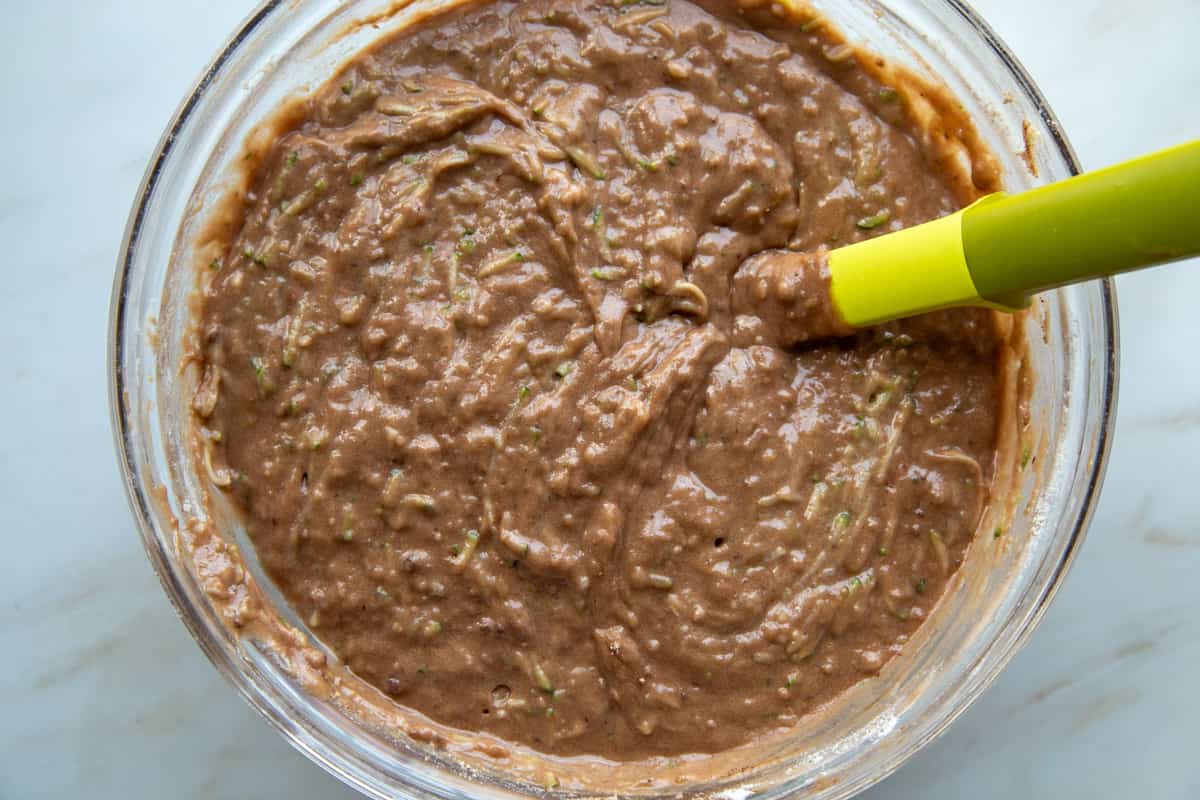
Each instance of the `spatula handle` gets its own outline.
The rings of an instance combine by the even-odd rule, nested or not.
[[[1132,270],[1200,254],[1200,140],[1016,195],[996,195],[969,208],[963,215],[962,231],[965,260],[980,297],[1000,299]]]
[[[1200,254],[1200,140],[1016,195],[993,194],[945,218],[835,249],[829,253],[832,300],[844,320],[852,326],[862,326],[951,306],[982,305],[1014,310],[1025,305],[1030,294],[1074,282],[1106,276]]]

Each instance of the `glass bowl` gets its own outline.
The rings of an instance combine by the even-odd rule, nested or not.
[[[1117,319],[1111,282],[1092,282],[1043,295],[1024,319],[1032,368],[1033,459],[1016,486],[1016,517],[1002,537],[978,536],[956,582],[902,655],[890,662],[880,677],[855,686],[822,715],[791,734],[703,759],[708,773],[722,776],[702,783],[682,779],[679,758],[622,765],[541,760],[542,773],[506,771],[485,760],[448,754],[386,731],[337,701],[313,696],[262,639],[232,632],[204,590],[184,543],[188,524],[211,513],[203,471],[190,455],[190,399],[195,379],[187,369],[185,338],[194,283],[192,241],[206,213],[227,185],[249,131],[287,97],[317,88],[347,57],[446,0],[358,0],[268,0],[253,13],[217,55],[172,119],[148,168],[130,217],[114,284],[109,341],[110,397],[116,444],[127,490],[148,556],[184,623],[220,672],[299,750],[346,783],[377,798],[509,798],[537,796],[783,798],[844,798],[880,780],[943,731],[987,687],[1031,633],[1060,584],[1084,535],[1103,477],[1116,397]],[[1079,167],[1058,123],[1028,75],[985,23],[959,0],[883,0],[855,3],[821,0],[812,3],[851,40],[946,86],[961,101],[1001,165],[1005,188],[1015,191],[1074,175]],[[566,791],[529,775],[586,775],[604,791]],[[276,606],[270,610],[308,636],[245,552],[250,570]],[[235,546],[246,541],[235,520],[220,517],[216,525]]]

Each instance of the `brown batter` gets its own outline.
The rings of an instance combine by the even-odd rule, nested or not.
[[[551,754],[595,754],[619,759],[722,750],[788,726],[884,665],[924,620],[962,559],[987,502],[995,452],[999,345],[991,312],[948,312],[787,350],[813,333],[846,333],[828,308],[809,256],[754,256],[770,249],[815,250],[945,215],[967,200],[916,141],[892,92],[814,30],[753,19],[716,0],[651,3],[534,0],[477,5],[433,20],[364,54],[319,93],[264,157],[224,256],[215,261],[200,320],[205,368],[194,406],[210,449],[212,477],[238,505],[262,563],[303,619],[353,670],[401,703],[456,728],[488,732]]]

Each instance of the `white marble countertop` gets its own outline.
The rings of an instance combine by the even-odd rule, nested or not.
[[[8,511],[10,552],[0,559],[0,798],[351,798],[353,794],[288,747],[217,675],[174,616],[143,555],[119,482],[106,409],[105,332],[112,272],[127,213],[147,160],[172,110],[218,45],[248,9],[249,0],[165,4],[148,0],[92,0],[86,3],[4,3],[0,11],[0,164],[0,263],[0,375],[0,502]],[[1106,486],[1087,544],[1042,626],[993,688],[937,742],[866,796],[873,798],[1200,798],[1200,495],[1193,476],[1200,472],[1199,263],[1187,263],[1119,280],[1123,348],[1119,421]],[[1039,81],[1088,168],[1200,136],[1200,0],[978,0],[977,5]]]

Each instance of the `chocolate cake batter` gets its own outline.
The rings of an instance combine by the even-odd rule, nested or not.
[[[797,272],[819,250],[941,216],[968,201],[906,123],[896,92],[865,75],[847,47],[828,44],[811,25],[742,13],[721,1],[533,0],[477,4],[431,19],[363,54],[316,94],[260,158],[241,217],[212,266],[200,316],[204,374],[194,401],[212,480],[232,497],[265,568],[306,623],[356,673],[402,704],[458,729],[487,732],[550,754],[589,754],[619,759],[723,750],[792,725],[854,683],[877,674],[924,620],[964,556],[989,496],[996,442],[999,341],[991,311],[960,310],[796,346],[814,323],[831,335],[851,332],[830,316],[819,271]]]

